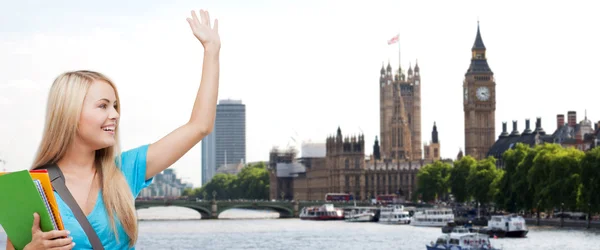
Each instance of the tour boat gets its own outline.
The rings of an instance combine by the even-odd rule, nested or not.
[[[404,210],[404,206],[400,205],[391,205],[383,207],[380,210],[379,223],[388,224],[410,224],[411,220],[410,214],[408,211]]]
[[[514,214],[509,215],[497,215],[491,216],[491,218],[488,222],[488,227],[480,229],[481,232],[490,235],[488,236],[507,237],[525,237],[528,232],[525,219],[521,216]]]
[[[432,242],[428,245],[426,245],[426,250],[499,250],[496,248],[492,247],[488,235],[476,233],[469,233],[467,229],[456,229],[454,232],[440,236],[437,238],[436,242]]]
[[[343,210],[340,208],[335,208],[333,204],[325,204],[321,206],[304,207],[301,211],[299,217],[303,220],[343,220],[344,218]]]
[[[366,207],[352,207],[345,210],[344,215],[344,220],[347,222],[376,222],[378,217],[377,218],[376,208]]]
[[[420,226],[441,227],[446,226],[449,222],[454,221],[454,215],[452,209],[444,208],[433,208],[431,209],[427,209],[420,211],[415,212],[411,220],[411,225],[416,226]]]

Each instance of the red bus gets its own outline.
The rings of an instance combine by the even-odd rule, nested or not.
[[[325,200],[328,201],[348,201],[353,200],[353,196],[349,194],[345,193],[327,193],[325,196]]]
[[[376,199],[377,201],[378,202],[383,204],[392,203],[397,203],[398,201],[398,196],[395,194],[385,194],[383,195],[377,195]]]

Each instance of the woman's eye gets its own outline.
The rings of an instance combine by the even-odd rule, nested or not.
[[[107,105],[105,104],[101,104],[99,107],[103,109],[105,109]]]

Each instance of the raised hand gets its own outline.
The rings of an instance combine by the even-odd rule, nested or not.
[[[198,18],[195,11],[191,11],[192,18],[186,18],[194,35],[197,39],[201,42],[205,49],[214,49],[219,50],[221,45],[220,38],[218,32],[218,21],[216,18],[214,22],[214,27],[211,27],[211,22],[209,14],[207,11],[201,9],[199,12],[200,20]]]

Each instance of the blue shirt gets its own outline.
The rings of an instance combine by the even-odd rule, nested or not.
[[[115,220],[117,230],[119,237],[118,243],[112,231],[108,217],[100,191],[99,190],[96,203],[92,211],[87,217],[91,225],[97,234],[105,249],[135,249],[128,247],[130,241],[118,219]],[[153,178],[145,180],[146,170],[146,160],[148,144],[140,147],[121,153],[121,170],[129,186],[134,197],[137,197],[141,190],[146,187],[152,182]],[[54,192],[65,229],[70,231],[70,235],[75,243],[74,249],[93,249],[84,231],[71,210],[58,194]]]

